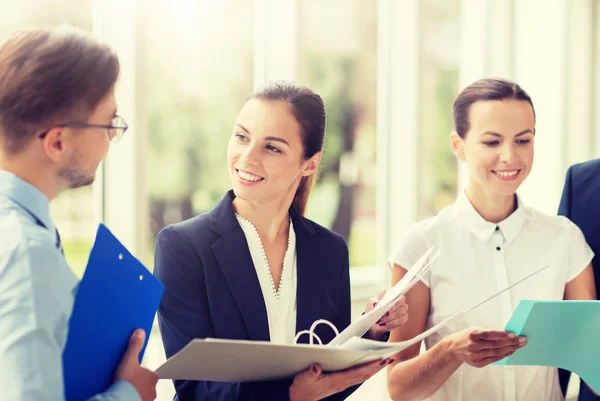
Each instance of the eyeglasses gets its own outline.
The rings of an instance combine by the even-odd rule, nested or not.
[[[47,130],[43,132],[38,135],[39,138],[44,138],[51,129],[57,127],[66,127],[83,128],[81,129],[90,128],[97,128],[106,129],[111,142],[115,143],[119,142],[128,128],[128,126],[124,120],[121,116],[115,115],[112,120],[110,125],[92,124],[85,123],[79,122],[70,122],[58,124]]]

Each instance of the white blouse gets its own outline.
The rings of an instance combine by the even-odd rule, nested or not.
[[[296,239],[291,218],[289,227],[288,240],[288,246],[284,258],[283,269],[278,290],[275,286],[261,239],[254,225],[247,220],[236,214],[239,223],[246,237],[252,259],[259,281],[266,307],[271,342],[278,343],[293,343],[296,332],[296,321],[297,309],[296,302],[297,280],[297,268]]]
[[[564,217],[546,215],[524,206],[519,197],[517,210],[499,224],[487,222],[476,211],[465,194],[461,194],[454,204],[444,209],[436,216],[412,225],[399,248],[391,258],[389,263],[408,268],[433,244],[441,251],[439,257],[427,276],[421,281],[430,288],[431,304],[427,328],[434,326],[459,309],[475,304],[545,265],[550,265],[545,270],[452,322],[424,341],[428,350],[445,337],[466,328],[480,326],[503,330],[521,300],[562,300],[566,284],[578,276],[592,260],[593,253],[579,228]],[[484,368],[477,368],[463,364],[432,397],[433,401],[459,400],[514,401],[557,401],[563,399],[558,380],[557,369],[548,367],[506,366],[491,365]]]

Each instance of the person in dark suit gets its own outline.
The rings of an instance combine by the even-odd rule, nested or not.
[[[293,343],[298,332],[309,329],[315,320],[327,319],[340,331],[350,324],[350,289],[348,248],[343,238],[303,216],[321,158],[325,131],[325,111],[321,97],[305,87],[289,82],[276,82],[249,97],[243,107],[233,130],[227,153],[228,168],[233,188],[212,211],[183,222],[168,226],[159,233],[156,243],[155,273],[166,288],[157,314],[167,357],[172,356],[195,338],[216,338]],[[187,401],[343,400],[359,384],[393,361],[389,359],[374,362],[342,372],[324,373],[317,364],[287,380],[245,383],[175,381],[176,400]],[[388,332],[407,321],[407,307],[403,298],[365,335],[371,339],[383,339]],[[324,324],[314,331],[325,344],[336,335]],[[307,343],[308,335],[299,338]],[[375,300],[366,309],[374,308]]]
[[[592,266],[600,266],[600,210],[597,206],[600,202],[600,158],[587,162],[573,165],[568,169],[559,208],[558,214],[567,217],[580,228],[595,255],[592,261]],[[587,385],[580,385],[579,401],[587,401],[600,400],[599,396],[595,395]],[[569,381],[570,373],[566,371],[560,371],[561,385],[565,393]],[[600,274],[595,271],[595,279],[596,295],[600,289]]]

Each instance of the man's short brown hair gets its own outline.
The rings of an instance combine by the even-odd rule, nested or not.
[[[101,101],[109,92],[116,82],[119,74],[119,63],[116,53],[108,46],[100,43],[89,34],[77,28],[63,26],[51,29],[36,29],[19,32],[10,37],[0,48],[0,142],[9,154],[19,153],[40,130],[51,128],[53,124],[77,120],[87,119]]]

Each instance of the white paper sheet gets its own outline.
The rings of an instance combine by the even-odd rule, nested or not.
[[[431,268],[439,255],[439,249],[434,253],[435,248],[431,246],[426,253],[422,255],[404,277],[390,289],[388,289],[375,308],[368,312],[352,323],[329,343],[328,346],[340,346],[353,337],[361,337],[382,317],[391,309],[401,296],[407,293]],[[433,252],[433,256],[429,257]]]

